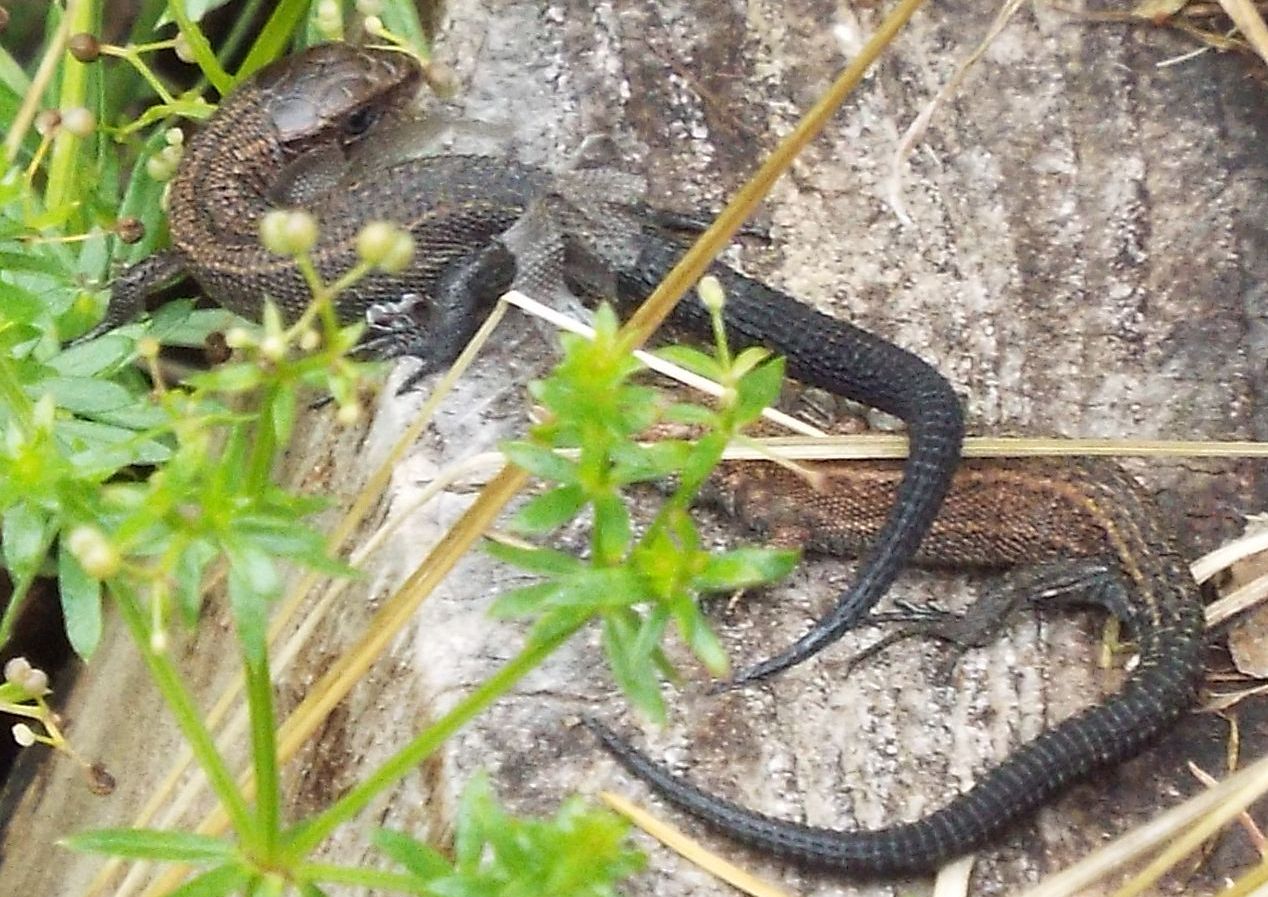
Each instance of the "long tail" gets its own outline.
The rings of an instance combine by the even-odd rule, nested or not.
[[[844,831],[808,826],[770,817],[708,793],[656,763],[597,721],[588,717],[584,722],[621,764],[671,802],[734,839],[783,857],[859,876],[887,876],[930,872],[949,860],[982,846],[1016,821],[1094,769],[1134,755],[1192,703],[1200,660],[1200,635],[1175,632],[1162,656],[1145,659],[1124,691],[1039,735],[981,778],[971,789],[921,820],[872,831]]]

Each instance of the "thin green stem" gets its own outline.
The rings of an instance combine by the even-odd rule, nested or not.
[[[369,273],[373,266],[366,261],[358,261],[355,265],[338,277],[327,289],[328,296],[332,300]]]
[[[723,370],[729,372],[732,367],[732,358],[727,337],[721,306],[716,307],[710,306],[710,314],[716,350],[716,356]]]
[[[295,860],[308,854],[341,824],[350,820],[370,803],[372,799],[411,772],[446,740],[513,686],[519,679],[538,666],[584,624],[584,620],[543,640],[531,643],[442,717],[422,732],[407,745],[390,758],[370,777],[355,787],[324,811],[299,827],[292,829],[287,848],[288,855]]]
[[[191,750],[225,809],[243,842],[254,841],[255,832],[252,816],[246,802],[225,762],[216,749],[214,741],[202,722],[196,706],[169,658],[153,649],[146,615],[129,587],[117,582],[111,584],[111,591],[122,616],[156,686],[164,698]]]
[[[259,415],[253,426],[254,437],[251,441],[246,469],[247,482],[252,484],[257,489],[263,489],[269,484],[277,449],[276,424],[273,411],[278,398],[277,392],[281,389],[288,388],[272,382],[267,387],[265,393],[261,398]]]
[[[140,43],[128,43],[127,49],[138,54],[142,53],[175,48],[177,42],[175,38],[168,38],[155,41]],[[106,52],[104,46],[102,52]]]
[[[253,31],[259,8],[262,4],[262,0],[249,0],[241,5],[229,33],[221,43],[217,53],[218,58],[222,64],[227,67],[230,62],[237,54],[242,43]]]
[[[276,723],[266,644],[262,663],[244,663],[244,673],[252,736],[252,752],[256,789],[256,816],[260,841],[261,860],[272,862],[276,852],[281,828],[279,771],[277,762]]]
[[[311,294],[316,301],[326,294],[327,289],[312,260],[311,254],[305,253],[295,256],[294,260],[297,266],[305,280]],[[313,314],[311,302],[301,317],[300,321]]]
[[[221,66],[203,32],[186,14],[184,0],[168,0],[167,5],[168,12],[191,48],[196,62],[218,92],[223,96],[228,93],[234,84],[233,80]]]
[[[48,177],[45,192],[45,208],[58,210],[80,193],[77,182],[83,167],[80,156],[86,140],[63,128],[58,131],[49,159]],[[60,86],[57,102],[60,109],[96,105],[88,103],[88,82],[89,74],[87,65],[72,58],[63,63]],[[95,30],[97,4],[84,0],[68,5],[66,26],[68,34]]]
[[[25,604],[25,600],[38,572],[38,568],[26,574],[13,584],[8,604],[0,621],[0,647],[7,645],[12,634],[18,618]],[[56,531],[56,527],[48,527],[43,535],[43,541],[39,551],[39,557],[46,557],[51,547]]]
[[[148,65],[141,57],[138,46],[132,45],[116,49],[103,46],[102,53],[108,55],[113,55],[126,61],[138,72],[156,94],[162,104],[170,106],[174,103],[175,99],[165,85],[161,82]],[[162,42],[170,44],[175,41]]]
[[[326,341],[332,341],[339,327],[334,305],[336,297],[370,272],[373,266],[361,260],[329,285],[324,283],[309,254],[305,253],[295,257],[295,261],[313,296],[313,301],[309,303],[296,321],[288,329],[286,338],[290,341],[296,340],[301,332],[310,325],[315,316],[321,318]]]

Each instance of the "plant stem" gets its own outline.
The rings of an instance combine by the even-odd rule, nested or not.
[[[12,587],[8,604],[0,620],[0,648],[7,645],[30,590],[39,571],[38,567],[23,575]],[[46,527],[40,550],[40,556],[47,556],[57,531],[56,527]]]
[[[531,643],[448,712],[380,766],[372,776],[358,785],[320,814],[292,831],[286,851],[293,860],[306,855],[319,844],[339,825],[349,820],[364,808],[375,796],[401,779],[432,753],[447,739],[508,690],[521,678],[539,665],[584,624],[584,620],[541,641]]]
[[[256,814],[261,853],[260,859],[271,862],[277,849],[280,832],[280,791],[275,730],[276,724],[271,680],[265,644],[265,657],[262,663],[244,662],[244,674],[252,734],[252,753],[255,778]]]
[[[248,0],[242,6],[227,36],[221,43],[217,51],[217,57],[226,69],[237,54],[242,43],[252,32],[262,0]]]
[[[168,0],[167,9],[170,16],[186,39],[203,74],[208,78],[219,94],[223,96],[229,92],[234,85],[234,81],[221,66],[202,31],[186,14],[185,5],[181,0]]]
[[[268,62],[279,56],[310,6],[310,0],[280,0],[273,8],[273,12],[258,33],[254,42],[237,74],[239,79],[246,78]]]
[[[45,193],[45,206],[49,209],[59,209],[78,194],[77,178],[82,177],[80,155],[85,139],[77,136],[65,129],[59,129],[50,155]],[[63,63],[60,88],[57,100],[58,108],[64,109],[88,105],[88,66],[72,58]],[[80,0],[67,6],[66,34],[95,30],[97,19],[97,4],[86,0]]]
[[[254,841],[255,830],[251,813],[230,772],[216,749],[211,735],[203,725],[197,709],[174,666],[166,656],[154,650],[146,622],[146,616],[130,587],[113,581],[111,591],[134,641],[148,668],[155,684],[164,698],[191,750],[225,809],[245,846],[255,847],[244,842]]]
[[[274,383],[268,386],[260,401],[259,417],[254,423],[252,427],[254,437],[249,448],[246,470],[247,482],[253,484],[255,489],[262,490],[269,485],[277,448],[276,420],[273,413],[278,397],[278,391],[283,388]]]

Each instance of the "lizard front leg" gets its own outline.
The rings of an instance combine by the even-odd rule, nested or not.
[[[179,251],[169,249],[154,253],[123,271],[113,282],[110,300],[103,320],[90,330],[72,342],[76,344],[88,341],[131,321],[144,313],[147,298],[188,274],[187,261]]]
[[[398,300],[374,303],[365,308],[367,329],[358,348],[359,353],[384,359],[407,356],[423,362],[403,383],[398,392],[410,391],[426,376],[452,363],[475,332],[498,296],[510,288],[515,269],[514,260],[509,250],[499,242],[493,242],[464,254],[450,263],[435,282],[431,296],[412,291],[403,293]]]

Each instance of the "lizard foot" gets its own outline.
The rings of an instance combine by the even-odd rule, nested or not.
[[[385,359],[407,356],[419,359],[421,365],[408,376],[397,392],[402,395],[416,388],[418,383],[440,366],[434,354],[436,339],[426,322],[430,314],[427,300],[418,293],[404,293],[398,300],[375,303],[365,309],[366,330],[356,350],[356,356]]]
[[[1123,601],[1125,586],[1106,564],[1097,558],[1076,561],[1064,561],[1018,568],[1006,574],[962,613],[952,612],[932,604],[896,603],[896,611],[871,614],[863,621],[870,624],[900,624],[900,628],[847,659],[846,673],[898,642],[915,637],[936,639],[948,649],[948,653],[935,670],[933,677],[938,684],[948,685],[960,660],[969,649],[987,646],[1000,636],[1010,616],[1023,605],[1032,605],[1042,601],[1101,605],[1113,609],[1116,601]]]

